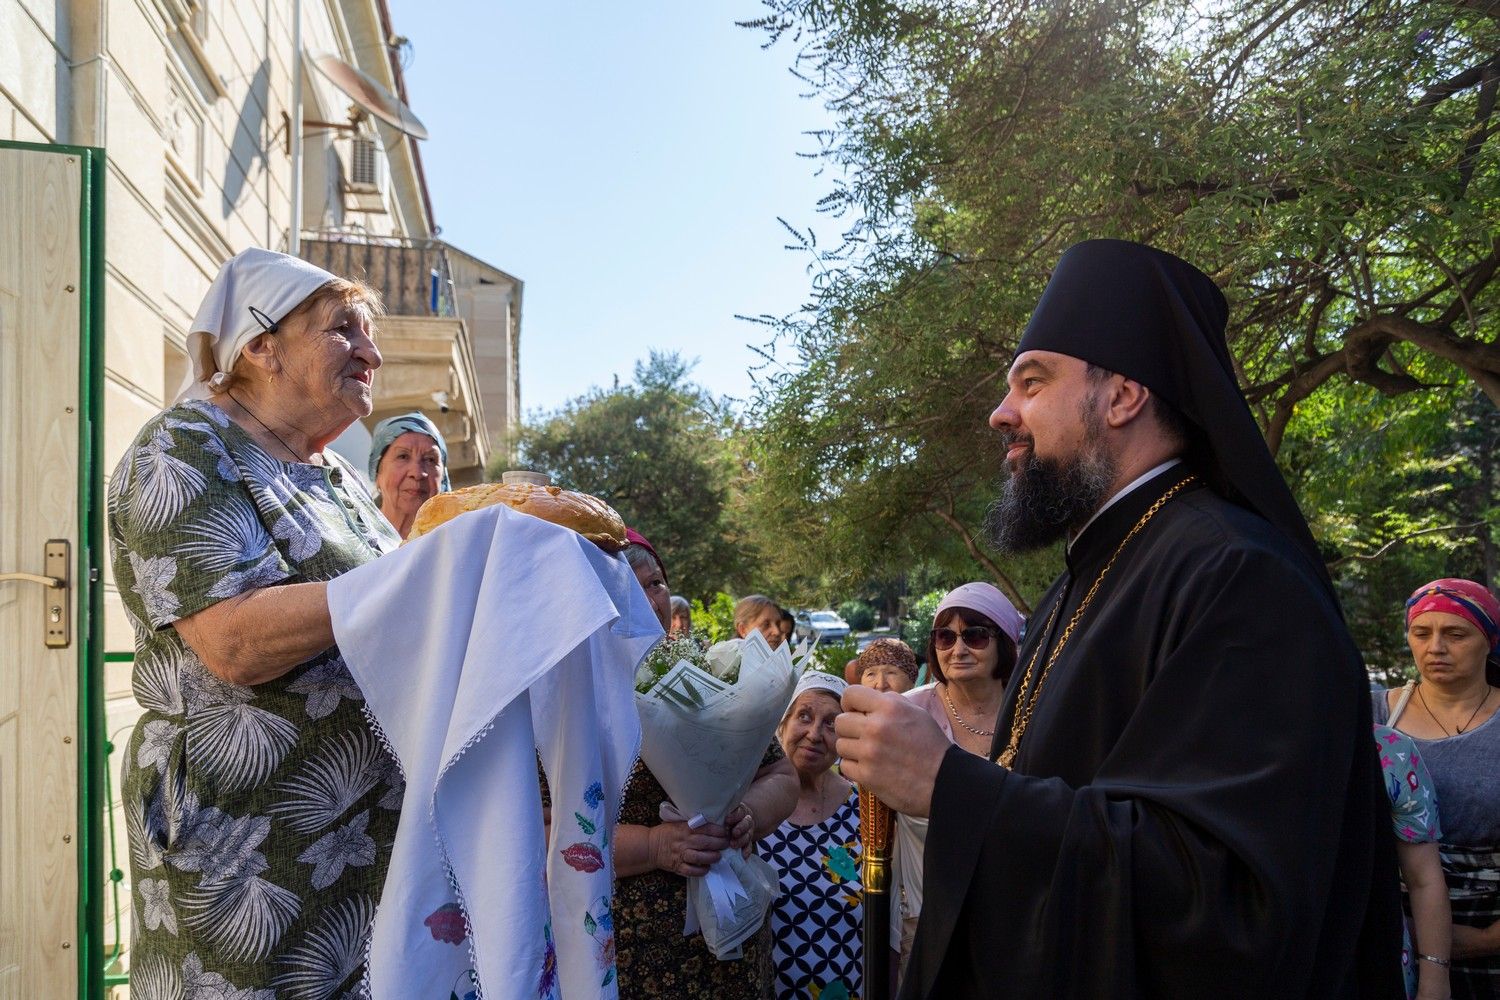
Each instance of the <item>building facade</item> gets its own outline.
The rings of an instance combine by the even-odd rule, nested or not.
[[[104,149],[103,352],[103,443],[96,460],[108,475],[141,425],[174,397],[187,368],[184,344],[188,325],[222,261],[253,245],[298,254],[333,271],[369,281],[381,291],[389,308],[378,339],[386,360],[376,382],[376,413],[337,446],[358,463],[375,420],[419,408],[436,420],[448,437],[455,484],[480,481],[487,463],[504,452],[518,416],[521,281],[439,240],[417,141],[362,109],[319,68],[319,57],[333,55],[405,102],[401,52],[384,0],[0,0],[0,140]],[[106,736],[123,747],[137,712],[130,690],[131,664],[122,658],[105,664]],[[102,645],[115,654],[133,649],[131,632],[106,571]],[[117,927],[109,906],[105,940],[128,941],[128,905]],[[6,956],[0,953],[0,994],[6,994]],[[25,501],[21,496],[0,496],[0,508]],[[114,971],[128,970],[128,955],[120,955]]]

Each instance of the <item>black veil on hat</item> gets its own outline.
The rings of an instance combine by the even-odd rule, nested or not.
[[[1036,349],[1068,355],[1137,381],[1179,410],[1194,429],[1185,459],[1223,496],[1261,515],[1304,552],[1321,580],[1329,584],[1328,571],[1304,518],[1281,475],[1237,383],[1224,334],[1229,309],[1221,291],[1205,273],[1173,255],[1142,244],[1119,240],[1089,240],[1070,247],[1060,258],[1017,347],[1016,355]]]

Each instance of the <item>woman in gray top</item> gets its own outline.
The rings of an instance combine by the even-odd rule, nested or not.
[[[1500,640],[1500,604],[1484,586],[1467,580],[1441,579],[1419,588],[1407,602],[1407,637],[1420,677],[1419,681],[1374,695],[1374,721],[1401,730],[1415,739],[1434,781],[1443,834],[1440,850],[1454,917],[1451,984],[1453,998],[1500,998],[1500,779],[1500,718],[1500,666],[1494,655]]]

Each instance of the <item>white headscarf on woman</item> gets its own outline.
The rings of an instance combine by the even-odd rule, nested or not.
[[[306,298],[337,276],[298,258],[259,248],[249,248],[224,263],[209,289],[188,332],[186,343],[190,367],[176,397],[175,404],[190,399],[208,399],[219,383],[212,380],[231,370],[245,344],[262,333],[274,331],[277,325]]]
[[[782,719],[783,723],[800,696],[810,690],[821,690],[829,692],[836,699],[840,699],[848,685],[844,678],[819,670],[810,668],[805,671],[799,679]]]

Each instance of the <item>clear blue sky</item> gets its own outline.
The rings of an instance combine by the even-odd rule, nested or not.
[[[829,117],[787,70],[794,52],[787,43],[762,51],[763,35],[733,24],[763,13],[756,0],[651,0],[647,3],[444,0],[390,0],[394,28],[414,45],[406,76],[411,105],[432,134],[421,153],[443,239],[525,280],[521,358],[522,410],[551,409],[594,386],[629,381],[634,363],[656,348],[700,359],[693,376],[716,394],[745,398],[756,357],[747,345],[763,343],[769,332],[734,315],[785,314],[806,300],[810,286],[806,257],[783,248],[789,241],[776,216],[818,231],[820,245],[836,236],[841,224],[816,213],[815,202],[832,188],[816,162],[796,156],[816,146],[803,131],[826,126]]]

